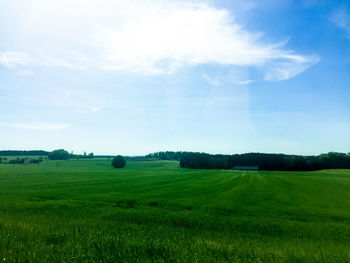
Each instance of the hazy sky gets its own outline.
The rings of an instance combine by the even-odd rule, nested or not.
[[[50,150],[62,148],[79,153],[85,151],[97,154],[116,154],[135,155],[164,150],[202,151],[211,153],[276,152],[303,154],[315,154],[332,151],[350,152],[350,2],[329,0],[274,0],[172,1],[57,0],[0,0],[0,149],[39,149]]]

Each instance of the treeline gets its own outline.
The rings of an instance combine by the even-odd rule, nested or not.
[[[205,153],[191,152],[159,152],[147,155],[148,158],[154,158],[162,160],[180,160],[180,167],[198,169],[232,169],[238,166],[258,166],[259,170],[269,170],[292,171],[308,171],[324,169],[350,169],[350,154],[332,152],[315,156],[307,156],[278,154],[254,153],[227,155],[218,154],[214,155]]]
[[[212,155],[204,153],[183,153],[180,160],[180,167],[186,168],[209,169],[231,169],[237,166],[258,166],[259,170],[299,171],[308,171],[324,169],[350,169],[350,154],[331,152],[330,153],[313,156],[288,155],[282,154],[249,153],[244,154],[224,155]]]
[[[94,158],[94,154],[92,152],[88,154],[85,151],[84,154],[73,154],[73,152],[69,153],[69,152],[63,149],[60,149],[49,152],[50,151],[36,150],[0,150],[0,156],[9,156],[7,157],[14,156],[45,156],[49,158],[51,160],[64,160],[72,158],[83,159],[90,159]],[[22,163],[21,160],[16,163]]]
[[[150,161],[154,158],[149,158],[145,156],[124,156],[123,158],[128,161]]]
[[[175,160],[180,161],[182,154],[186,152],[176,151],[178,152],[170,151],[165,151],[163,152],[159,152],[151,153],[145,156],[145,157],[150,159],[167,160]]]
[[[48,151],[38,150],[27,150],[29,151],[23,150],[0,150],[0,156],[48,156],[49,152]]]
[[[81,159],[90,159],[94,158],[94,154],[92,152],[88,154],[85,151],[83,155],[81,155],[73,154],[73,152],[69,153],[69,152],[63,149],[58,149],[53,151],[48,154],[48,158],[51,160],[67,160],[72,158]]]
[[[83,155],[74,155],[73,153],[71,154],[73,159],[74,157],[79,159],[80,158],[86,159],[90,159],[94,158],[94,154],[92,152],[88,154],[87,154],[85,151]]]
[[[43,156],[39,157],[37,158],[39,159],[29,159],[28,157],[22,158],[17,157],[16,159],[9,159],[6,157],[0,157],[0,164],[34,164],[40,164],[45,159],[46,160],[49,158],[47,157],[41,157]]]

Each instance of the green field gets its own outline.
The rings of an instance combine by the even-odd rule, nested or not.
[[[312,172],[251,172],[245,171],[180,169],[178,162],[166,161],[130,161],[124,169],[115,169],[110,166],[110,161],[101,159],[88,160],[46,161],[41,164],[19,165],[0,164],[0,262],[197,262],[350,262],[350,170],[327,170]]]

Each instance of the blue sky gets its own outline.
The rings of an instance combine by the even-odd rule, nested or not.
[[[0,149],[39,149],[50,150],[61,148],[80,153],[140,155],[155,151],[170,150],[202,151],[213,153],[272,152],[302,154],[317,154],[331,151],[350,152],[350,1],[282,0],[165,1],[57,0],[2,0],[0,6]]]

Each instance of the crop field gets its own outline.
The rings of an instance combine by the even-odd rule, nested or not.
[[[179,168],[179,163],[174,161],[129,161],[124,169],[114,169],[106,158],[87,160],[45,161],[40,164],[30,164],[20,165],[0,164],[0,262],[7,262],[343,262],[350,262],[350,170],[326,170],[311,172],[288,172],[209,170],[195,170]]]

